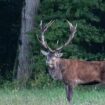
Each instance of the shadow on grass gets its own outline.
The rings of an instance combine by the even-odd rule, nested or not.
[[[105,85],[101,84],[96,84],[98,85],[80,85],[75,88],[77,91],[86,92],[98,91],[102,91],[103,92],[104,91],[105,93]]]

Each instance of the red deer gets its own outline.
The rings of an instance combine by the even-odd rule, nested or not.
[[[43,26],[42,20],[40,24],[41,32],[40,38],[38,38],[38,39],[42,45],[47,51],[41,50],[42,54],[47,57],[46,62],[47,66],[48,64],[49,73],[53,79],[59,80],[63,81],[66,87],[67,95],[67,99],[70,103],[71,97],[72,99],[73,89],[74,87],[79,84],[84,84],[94,82],[105,83],[105,61],[86,61],[76,60],[64,59],[60,57],[64,54],[60,53],[61,49],[67,46],[71,41],[74,38],[76,31],[77,24],[76,26],[74,26],[68,21],[67,21],[69,25],[70,31],[71,34],[70,34],[68,39],[66,43],[65,41],[65,44],[54,50],[50,48],[45,40],[44,34],[45,34],[50,26],[51,26],[54,21],[50,21],[48,24],[44,25]]]

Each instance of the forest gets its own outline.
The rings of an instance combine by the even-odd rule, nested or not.
[[[7,97],[5,102],[5,100],[0,101],[2,105],[9,105],[11,104],[18,105],[26,105],[28,98],[28,105],[57,105],[66,105],[65,93],[63,89],[64,85],[61,81],[56,81],[52,79],[48,72],[48,68],[46,65],[46,58],[40,53],[43,48],[36,37],[41,35],[40,24],[41,19],[45,24],[52,20],[54,22],[48,30],[45,35],[45,37],[49,46],[54,49],[64,44],[67,40],[69,36],[69,27],[67,23],[68,19],[73,25],[77,25],[77,31],[75,36],[72,41],[68,46],[64,48],[62,52],[63,54],[63,58],[74,60],[93,61],[105,61],[105,24],[104,26],[105,20],[105,0],[16,0],[18,1],[12,0],[0,0],[0,89],[1,95],[3,91],[5,97]],[[103,93],[105,90],[102,86],[90,86],[88,89],[88,86],[80,86],[75,89],[76,90],[74,93],[73,105],[104,105],[103,98],[104,97]],[[5,103],[9,101],[7,94],[11,95],[11,101],[9,104]],[[24,91],[18,91],[18,89],[25,89]],[[17,99],[17,104],[12,101]],[[42,104],[39,100],[41,96]],[[98,103],[97,98],[101,98]],[[14,93],[11,94],[11,88]],[[85,97],[84,93],[85,91],[87,94]],[[44,98],[43,94],[46,94],[46,97]],[[78,94],[82,94],[80,98]],[[46,103],[48,98],[49,96],[48,103]],[[34,104],[34,99],[37,101]],[[83,100],[84,96],[86,101]],[[23,97],[24,95],[29,97]],[[55,96],[56,94],[56,98],[52,98]],[[0,96],[0,99],[2,99],[2,96]],[[12,98],[17,95],[14,99]],[[4,87],[6,89],[4,92]],[[51,94],[50,89],[52,89]],[[35,91],[35,94],[32,92]],[[30,89],[30,91],[28,90],[26,89]],[[45,93],[48,91],[49,93]],[[31,98],[32,96],[35,98]],[[79,101],[77,101],[78,99],[79,97]],[[60,92],[63,91],[63,93]],[[45,98],[45,103],[44,101]]]

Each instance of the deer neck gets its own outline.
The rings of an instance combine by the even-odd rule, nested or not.
[[[60,58],[56,58],[53,62],[53,66],[51,67],[49,67],[49,73],[52,77],[53,79],[58,80],[62,80],[62,74],[60,68]]]

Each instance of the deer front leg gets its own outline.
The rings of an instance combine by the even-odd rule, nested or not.
[[[70,102],[72,98],[73,93],[73,89],[72,86],[66,85],[66,92],[67,100]]]

